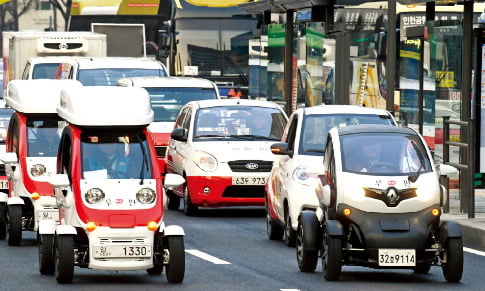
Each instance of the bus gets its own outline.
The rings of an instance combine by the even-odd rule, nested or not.
[[[217,83],[223,96],[231,95],[232,91],[240,96],[247,96],[248,78],[249,40],[253,38],[260,23],[260,18],[241,9],[238,5],[250,0],[73,0],[68,28],[71,31],[91,31],[93,23],[134,24],[144,24],[147,55],[151,55],[165,63],[171,75],[198,77],[209,79]],[[108,38],[108,51],[110,41]]]

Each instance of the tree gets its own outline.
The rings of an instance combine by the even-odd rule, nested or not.
[[[70,14],[71,4],[72,6],[72,0],[49,0],[49,1],[61,14],[64,19],[65,27],[66,32],[67,30],[67,26]]]
[[[18,22],[19,17],[31,9],[36,0],[13,0],[0,5],[0,23],[3,31],[9,30],[14,31],[18,30],[19,25]]]

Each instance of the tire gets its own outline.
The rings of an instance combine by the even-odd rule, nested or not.
[[[270,212],[267,205],[266,206],[266,223],[267,233],[268,239],[273,240],[282,240],[284,235],[284,231],[276,221],[272,219]]]
[[[41,234],[39,237],[39,272],[43,275],[53,275],[55,271],[54,245],[54,235],[45,234]]]
[[[198,211],[198,207],[192,204],[190,197],[190,196],[187,185],[185,185],[184,188],[184,212],[186,216],[196,216]]]
[[[185,272],[185,252],[183,236],[168,236],[167,239],[169,253],[170,255],[168,264],[166,266],[166,277],[169,283],[180,283],[183,281]]]
[[[0,240],[4,240],[6,238],[6,234],[7,230],[6,227],[6,203],[0,203]]]
[[[297,228],[296,247],[296,251],[298,266],[301,272],[314,272],[318,261],[318,251],[308,251],[304,249],[306,244],[305,239],[304,232],[309,231],[315,231],[308,228],[310,227],[303,225],[300,220]]]
[[[180,196],[177,195],[173,192],[169,190],[166,191],[167,199],[167,208],[170,210],[178,210],[180,206]]]
[[[296,241],[296,231],[294,231],[291,225],[291,218],[288,213],[288,209],[286,207],[285,212],[285,228],[284,232],[285,242],[288,247],[295,247]]]
[[[429,273],[431,266],[431,264],[417,264],[414,268],[414,273],[419,274],[425,274]]]
[[[22,238],[22,205],[11,205],[7,207],[7,229],[8,235],[7,242],[8,240],[8,245],[12,246],[16,246],[20,245]]]
[[[60,235],[56,237],[55,250],[55,273],[57,282],[62,284],[71,283],[73,279],[74,273],[74,237],[70,235]]]
[[[339,237],[333,237],[326,234],[325,240],[326,244],[324,244],[324,250],[322,254],[322,266],[323,274],[324,278],[328,281],[335,281],[339,279],[341,273],[342,261],[342,239]]]
[[[449,238],[446,244],[446,247],[442,256],[446,259],[446,263],[442,263],[442,268],[443,274],[445,278],[448,282],[458,282],[461,280],[463,271],[463,246],[462,239],[453,237],[454,238]]]

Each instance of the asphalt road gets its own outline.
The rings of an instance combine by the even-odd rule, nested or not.
[[[20,247],[9,247],[5,241],[0,241],[0,290],[92,290],[225,290],[395,290],[426,289],[453,290],[483,290],[485,279],[482,268],[485,264],[485,250],[478,250],[477,254],[470,253],[470,249],[466,248],[464,274],[461,283],[451,284],[446,282],[439,267],[433,267],[428,275],[417,275],[409,270],[378,270],[359,267],[344,267],[340,280],[336,282],[326,282],[322,275],[320,261],[315,273],[299,273],[296,261],[295,249],[287,247],[283,241],[271,241],[267,239],[263,208],[232,208],[230,209],[201,209],[199,217],[186,217],[183,212],[166,210],[165,217],[165,224],[178,224],[185,229],[186,269],[185,278],[183,284],[169,284],[164,275],[149,275],[143,271],[121,272],[93,270],[76,267],[73,283],[67,286],[58,284],[53,276],[41,275],[38,270],[38,250],[34,232],[24,232],[24,239]]]

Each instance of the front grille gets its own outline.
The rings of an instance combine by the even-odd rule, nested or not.
[[[69,50],[73,50],[78,49],[83,47],[83,44],[81,43],[44,43],[44,47],[48,49],[57,50],[61,49],[62,48]]]
[[[240,160],[236,161],[231,161],[228,163],[230,167],[233,172],[270,172],[272,168],[273,163],[272,161],[250,160]],[[247,165],[257,165],[257,167],[251,167]]]
[[[167,146],[156,146],[155,149],[156,147],[156,152],[158,157],[161,158],[165,158],[167,149]]]
[[[264,198],[264,196],[265,190],[264,185],[260,185],[256,186],[253,185],[249,186],[231,186],[227,187],[222,195],[222,197],[243,198]]]

